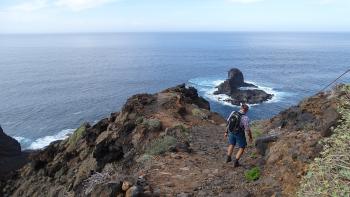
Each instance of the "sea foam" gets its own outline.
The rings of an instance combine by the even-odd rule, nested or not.
[[[191,86],[195,87],[203,97],[212,101],[217,102],[223,105],[234,107],[238,107],[230,103],[225,101],[225,100],[230,98],[228,95],[222,94],[215,95],[214,92],[217,91],[217,86],[224,82],[225,81],[224,79],[212,78],[196,78],[188,80],[188,85]],[[253,84],[258,87],[243,87],[239,89],[259,89],[274,95],[272,98],[265,102],[266,103],[273,103],[281,101],[286,95],[287,97],[287,93],[278,91],[273,89],[273,88],[265,86],[253,81],[247,81],[245,82]],[[251,104],[248,106],[256,106],[260,104],[258,104]]]
[[[30,150],[41,149],[47,146],[52,142],[58,140],[62,140],[67,138],[75,129],[66,129],[64,130],[63,130],[54,135],[47,136],[33,140],[19,136],[15,136],[14,138],[21,144],[24,150],[28,149]]]

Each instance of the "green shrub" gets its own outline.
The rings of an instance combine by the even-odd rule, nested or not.
[[[135,124],[141,124],[143,121],[143,117],[138,117],[137,119],[136,117]]]
[[[245,172],[245,177],[247,181],[254,181],[260,178],[260,169],[259,167],[255,167]]]
[[[169,136],[164,136],[163,138],[159,138],[153,141],[146,150],[146,154],[151,155],[158,155],[164,153],[169,150],[170,147],[176,144],[177,141],[175,137]]]
[[[70,149],[74,147],[75,145],[79,140],[80,139],[85,135],[86,131],[86,124],[81,125],[78,129],[77,128],[74,132],[69,138],[68,141],[69,146],[68,148]]]
[[[160,130],[162,125],[161,124],[160,120],[156,119],[143,119],[142,125],[143,123],[148,129],[152,131],[156,131]]]
[[[250,155],[250,157],[254,159],[257,158],[257,153],[255,152],[251,152]]]
[[[138,162],[145,162],[150,160],[154,158],[150,155],[148,154],[144,154],[138,158],[137,161]]]
[[[174,126],[174,129],[178,129],[182,132],[180,133],[189,134],[189,130],[182,124],[178,124]]]
[[[251,129],[252,134],[253,138],[254,139],[255,139],[263,135],[263,130],[261,124],[258,123],[260,122],[253,122],[250,127]]]

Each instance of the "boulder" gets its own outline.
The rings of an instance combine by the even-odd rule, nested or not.
[[[143,191],[141,187],[137,186],[133,186],[129,188],[126,192],[125,197],[139,197],[143,196]]]
[[[132,185],[132,183],[128,181],[124,181],[122,184],[122,189],[123,191],[127,191]]]
[[[255,140],[255,144],[256,148],[258,151],[258,153],[264,156],[266,151],[268,147],[268,145],[269,143],[277,141],[278,137],[278,135],[268,135],[266,136],[260,137]]]
[[[324,113],[324,117],[322,125],[320,131],[321,129],[321,134],[323,137],[327,137],[331,136],[332,132],[333,132],[333,128],[337,126],[338,124],[339,118],[340,120],[340,115],[337,111],[337,110],[331,107],[330,107],[326,109]]]

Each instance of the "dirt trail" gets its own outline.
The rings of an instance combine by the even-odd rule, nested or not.
[[[172,196],[224,196],[248,196],[249,193],[255,194],[258,182],[248,183],[244,177],[244,172],[257,164],[257,160],[251,157],[253,150],[251,146],[248,147],[240,162],[242,165],[235,169],[232,162],[228,164],[224,163],[226,152],[227,143],[223,136],[224,127],[209,124],[204,126],[192,128],[191,137],[191,143],[192,153],[173,153],[155,158],[153,164],[145,173],[149,175],[148,179],[151,185],[158,187],[161,191],[161,195]]]

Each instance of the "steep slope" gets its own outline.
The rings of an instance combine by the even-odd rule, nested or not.
[[[350,196],[350,86],[348,85],[342,88],[346,92],[346,96],[339,98],[341,104],[339,108],[342,118],[338,125],[334,130],[334,134],[329,138],[321,140],[324,146],[324,149],[319,157],[314,160],[309,167],[307,174],[308,175],[303,177],[300,188],[298,192],[298,196],[325,196],[329,195],[336,196]]]
[[[342,85],[334,88],[332,91],[319,93],[302,101],[296,106],[294,106],[282,112],[270,120],[260,123],[259,127],[264,132],[267,137],[260,138],[257,142],[257,146],[262,154],[265,162],[261,180],[262,184],[261,190],[267,195],[278,194],[285,196],[295,196],[301,179],[306,173],[309,165],[324,147],[318,142],[322,139],[331,135],[341,117],[338,108],[340,104],[340,100],[347,97]]]

